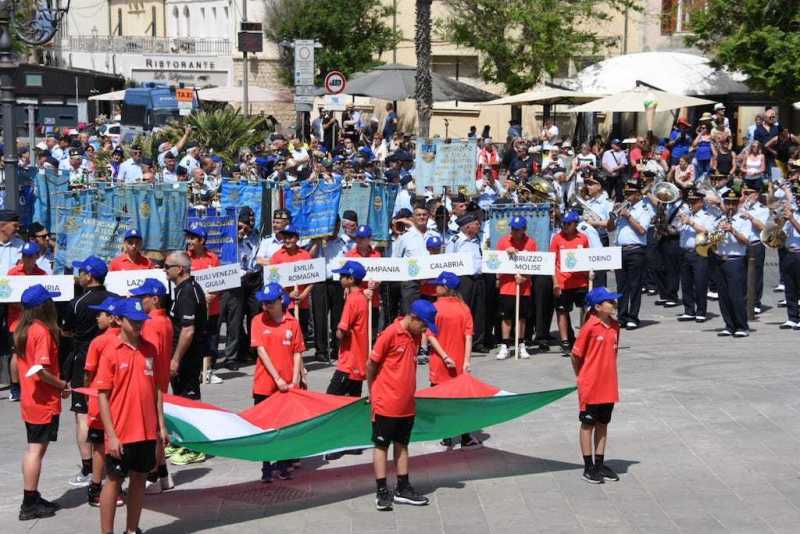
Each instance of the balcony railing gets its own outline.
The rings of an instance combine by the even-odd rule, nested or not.
[[[125,54],[140,54],[144,53],[159,54],[175,54],[221,56],[230,55],[232,47],[230,40],[218,38],[203,39],[189,38],[149,37],[125,36],[69,36],[61,41],[61,48],[71,51],[96,52],[107,52]]]

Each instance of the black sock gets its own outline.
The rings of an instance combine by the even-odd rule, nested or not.
[[[157,472],[153,471],[152,471],[147,474],[147,481],[153,483],[157,482],[158,480],[158,476]]]
[[[99,493],[102,487],[102,483],[101,482],[97,482],[91,481],[89,486],[90,490],[90,491],[95,492],[95,491]]]
[[[398,490],[400,490],[404,489],[410,485],[409,482],[409,475],[407,474],[405,475],[398,475],[397,478],[397,486]]]
[[[602,466],[604,462],[604,455],[599,454],[595,454],[595,465],[598,466]]]
[[[165,478],[168,476],[168,472],[166,464],[163,464],[158,466],[157,475],[161,478]]]
[[[508,347],[511,348],[513,347],[513,340],[509,338],[507,339],[503,339],[502,343]]]
[[[81,472],[83,476],[85,476],[89,475],[92,471],[92,463],[91,459],[83,459],[81,460],[82,466],[82,470]]]
[[[23,506],[30,506],[34,504],[38,501],[39,496],[39,492],[35,490],[33,491],[23,490]]]
[[[583,455],[584,463],[587,470],[593,467],[593,462],[591,454],[589,455]]]
[[[385,477],[383,478],[376,479],[377,490],[380,491],[384,490],[388,490],[387,484],[387,480]]]

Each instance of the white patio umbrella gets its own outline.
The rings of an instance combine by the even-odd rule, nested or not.
[[[566,110],[573,113],[586,112],[645,112],[645,102],[654,100],[657,104],[656,110],[659,112],[682,108],[715,104],[714,101],[689,96],[674,94],[652,89],[645,86],[640,86],[635,88],[592,101],[582,105]]]
[[[479,104],[479,106],[514,105],[526,105],[581,104],[602,98],[605,95],[597,94],[585,93],[545,86],[539,86],[530,91],[493,100]]]
[[[97,101],[123,101],[125,96],[126,90],[120,90],[107,93],[96,95],[90,96],[88,100]]]
[[[233,102],[240,103],[243,101],[243,87],[239,86],[232,86],[228,87],[217,87],[205,89],[199,89],[197,92],[198,96],[201,101]],[[285,91],[277,91],[257,86],[250,85],[248,88],[248,99],[250,103],[279,102],[284,103],[293,101],[292,95]]]

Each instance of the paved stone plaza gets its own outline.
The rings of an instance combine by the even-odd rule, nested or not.
[[[242,533],[450,533],[677,532],[798,532],[800,528],[800,377],[797,366],[800,332],[779,331],[777,325],[785,319],[785,310],[772,307],[763,314],[748,339],[717,338],[714,332],[722,327],[716,302],[708,306],[714,317],[704,325],[677,323],[674,318],[682,310],[653,307],[653,297],[644,297],[643,329],[621,334],[620,366],[621,400],[610,427],[607,463],[622,474],[620,482],[594,486],[581,481],[582,463],[577,444],[577,401],[574,394],[523,418],[484,431],[485,446],[478,450],[445,452],[434,443],[412,445],[411,481],[432,500],[427,508],[396,507],[393,513],[376,512],[369,452],[327,464],[318,458],[306,460],[293,481],[260,484],[260,465],[218,458],[181,468],[171,467],[177,488],[159,496],[146,497],[141,526],[146,533],[231,532]],[[59,439],[47,453],[41,486],[43,495],[65,506],[55,517],[25,524],[16,520],[21,497],[20,459],[25,437],[16,404],[0,402],[0,421],[7,430],[0,435],[2,484],[0,488],[0,532],[79,533],[99,531],[99,510],[87,507],[85,488],[72,489],[65,482],[78,468],[72,421],[64,411]],[[485,356],[474,359],[474,375],[490,383],[517,392],[557,388],[574,383],[570,362],[554,351],[525,361],[499,361]],[[239,372],[222,374],[225,384],[204,387],[204,400],[235,410],[249,406],[252,366]],[[313,389],[323,390],[333,370],[308,363]],[[771,292],[775,272],[769,277],[765,305],[774,306],[780,295]],[[118,511],[117,532],[123,527],[124,510]],[[420,369],[420,381],[427,384],[426,369]]]

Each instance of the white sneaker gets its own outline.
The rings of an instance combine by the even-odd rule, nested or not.
[[[172,489],[175,487],[174,482],[172,476],[169,472],[166,477],[160,477],[159,481],[162,491],[167,491]]]
[[[749,337],[749,332],[744,330],[739,330],[734,332],[734,337],[738,337],[741,338],[745,337]]]
[[[773,288],[773,291],[776,292],[783,292],[785,291],[785,287],[784,284],[779,284]]]
[[[707,298],[714,300],[718,300],[719,297],[718,292],[708,291],[707,294]]]
[[[211,371],[207,371],[206,374],[206,378],[205,382],[208,384],[219,384],[223,383],[223,379],[217,376],[216,374]]]
[[[499,360],[504,360],[508,358],[509,357],[509,353],[508,348],[505,344],[500,344],[498,354],[497,352],[496,359]]]
[[[754,306],[754,314],[761,314],[762,312],[762,308],[758,306]]]
[[[87,475],[83,475],[81,470],[68,481],[69,485],[75,487],[86,487],[90,485],[91,479],[91,473]]]
[[[148,480],[145,487],[144,494],[149,495],[153,495],[162,493],[162,487],[159,480],[152,482]]]
[[[779,329],[792,329],[798,326],[798,323],[792,322],[794,321],[787,320],[779,326]]]
[[[632,321],[628,321],[627,323],[626,321],[625,327],[628,329],[635,329],[638,327],[637,323],[636,323]]]
[[[527,351],[524,343],[520,343],[518,347],[518,354],[521,360],[522,359],[529,359],[531,356]]]

